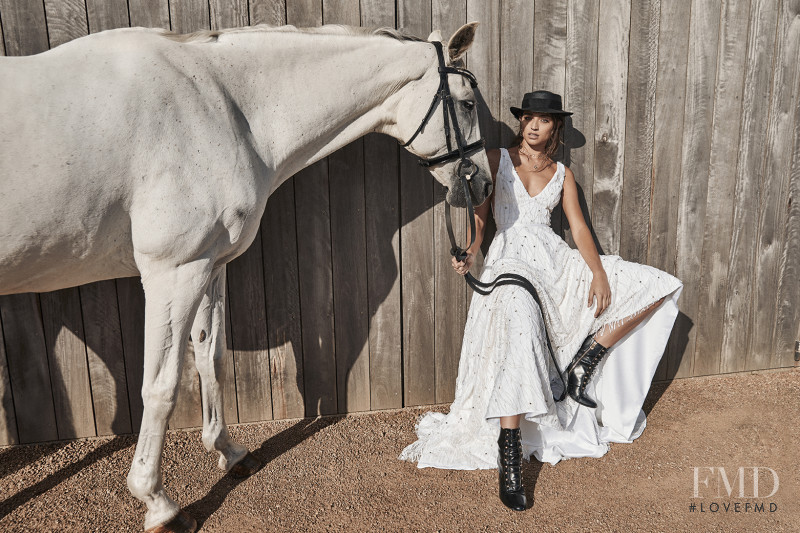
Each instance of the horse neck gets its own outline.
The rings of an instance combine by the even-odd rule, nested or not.
[[[256,151],[274,172],[273,190],[288,177],[370,132],[378,131],[398,137],[396,129],[396,106],[403,92],[412,91],[434,62],[434,48],[417,42],[401,42],[387,37],[310,34],[283,32],[254,32],[231,36],[240,38],[229,46],[217,46],[221,52],[217,66],[225,90],[248,121]],[[425,100],[433,94],[433,88],[425,94]]]

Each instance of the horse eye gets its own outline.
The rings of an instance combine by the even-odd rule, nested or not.
[[[463,107],[467,109],[467,110],[471,110],[474,109],[475,105],[476,104],[472,101],[462,101],[461,103]]]

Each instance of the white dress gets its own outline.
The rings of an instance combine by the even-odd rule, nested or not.
[[[521,425],[523,454],[553,464],[565,458],[603,456],[612,442],[630,442],[641,434],[647,422],[641,408],[678,313],[677,301],[683,286],[678,279],[656,268],[623,260],[617,255],[600,256],[612,293],[612,303],[598,318],[594,318],[596,304],[586,307],[592,274],[578,250],[574,250],[550,228],[550,214],[560,200],[565,172],[562,163],[541,193],[531,197],[518,177],[507,151],[503,148],[496,178],[493,212],[498,230],[487,253],[480,279],[485,283],[506,272],[523,275],[535,285],[543,308],[520,286],[500,286],[487,296],[474,293],[466,321],[454,400],[447,415],[429,412],[421,416],[416,425],[418,440],[404,449],[399,458],[418,463],[419,467],[458,469],[497,469],[499,417],[523,414]],[[598,368],[586,392],[597,401],[597,409],[579,405],[567,395],[565,401],[554,403],[552,390],[564,390],[547,350],[542,315],[560,368],[565,369],[586,337],[605,327],[615,328],[623,318],[636,314],[665,296],[663,304],[610,349]]]

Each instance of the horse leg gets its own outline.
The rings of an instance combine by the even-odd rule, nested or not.
[[[183,356],[193,318],[210,279],[211,267],[206,260],[174,267],[163,267],[158,264],[140,264],[145,295],[145,349],[142,394],[144,408],[141,427],[133,461],[127,480],[130,492],[147,506],[145,528],[149,531],[195,531],[196,524],[165,492],[162,482],[161,463],[167,425],[176,403]]]
[[[202,442],[208,451],[216,450],[220,455],[218,464],[219,468],[238,477],[248,476],[260,468],[259,462],[249,453],[247,449],[231,440],[224,417],[224,403],[223,392],[219,380],[221,370],[220,362],[225,353],[225,309],[226,267],[222,266],[215,271],[200,304],[191,330],[193,343],[195,348],[195,364],[201,379],[203,422]]]

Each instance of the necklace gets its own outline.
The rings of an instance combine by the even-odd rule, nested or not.
[[[538,159],[541,161],[538,163],[534,163],[534,166],[532,168],[533,171],[538,171],[542,166],[545,161],[548,161],[548,157],[543,154],[533,154],[527,151],[527,146],[526,148],[524,142],[520,144],[518,150],[519,154],[524,155],[527,159],[528,163],[530,163],[532,159]]]

